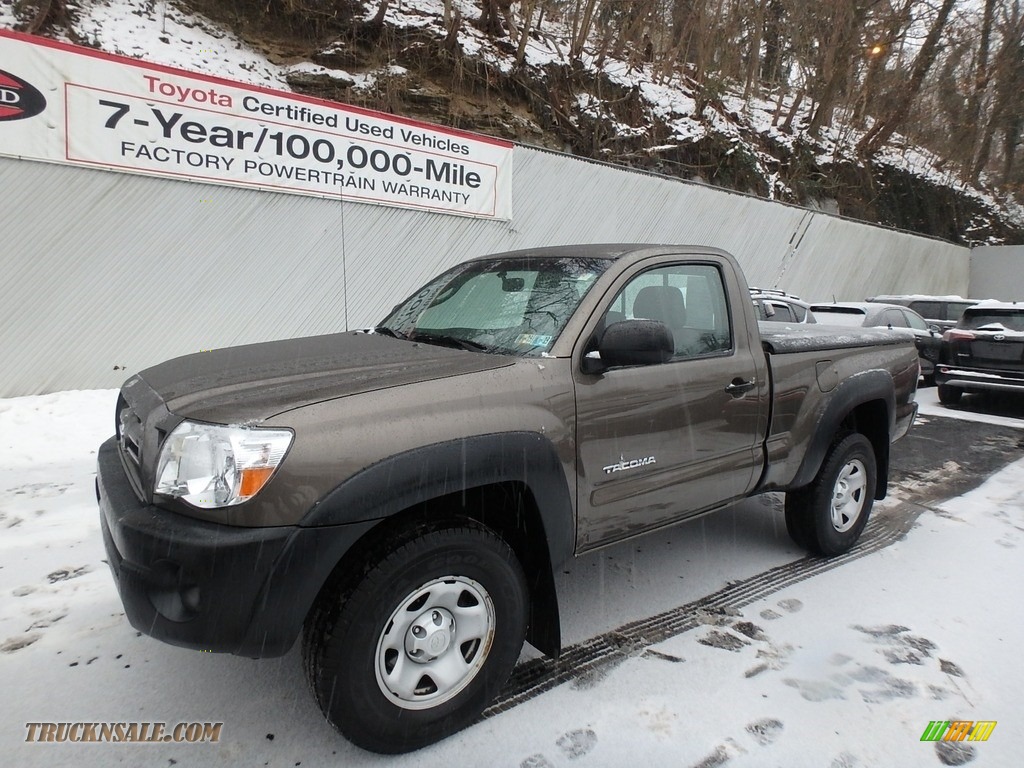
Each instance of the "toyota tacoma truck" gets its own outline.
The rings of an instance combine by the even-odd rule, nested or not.
[[[256,657],[283,655],[302,637],[303,664],[314,695],[327,720],[358,746],[378,752],[410,752],[470,724],[499,692],[527,641],[549,656],[560,652],[559,607],[552,573],[573,556],[722,508],[754,494],[784,490],[786,527],[797,544],[822,557],[846,552],[859,538],[875,500],[885,496],[890,443],[904,435],[916,415],[917,354],[912,342],[868,329],[759,326],[744,278],[734,258],[720,250],[690,246],[584,245],[517,251],[475,259],[452,268],[397,305],[376,328],[200,352],[157,365],[127,379],[116,402],[115,435],[98,450],[97,495],[108,560],[130,623],[143,632],[177,646]]]

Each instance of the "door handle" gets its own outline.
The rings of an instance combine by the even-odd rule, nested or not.
[[[755,378],[748,381],[746,381],[738,377],[725,387],[725,391],[734,397],[740,397],[750,390],[756,387],[757,383]]]

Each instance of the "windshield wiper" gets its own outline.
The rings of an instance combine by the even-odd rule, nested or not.
[[[393,338],[405,340],[408,337],[399,332],[385,326],[377,326],[372,329],[374,333],[382,335],[389,336]]]
[[[491,347],[475,341],[449,335],[415,332],[408,336],[409,340],[444,346],[448,346],[469,351],[490,351]]]

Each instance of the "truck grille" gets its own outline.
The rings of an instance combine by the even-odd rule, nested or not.
[[[120,395],[117,407],[117,436],[123,452],[126,457],[133,461],[135,465],[141,466],[142,437],[142,422],[140,418]]]
[[[129,379],[122,388],[115,407],[115,430],[125,471],[136,493],[142,501],[148,501],[154,478],[155,467],[161,444],[168,433],[180,420],[169,413],[161,397],[141,379],[137,376]]]

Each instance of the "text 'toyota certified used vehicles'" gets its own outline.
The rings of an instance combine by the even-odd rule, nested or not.
[[[843,336],[757,325],[745,280],[734,259],[720,250],[682,246],[586,245],[519,251],[476,259],[452,268],[401,303],[374,330],[264,343],[189,355],[147,369],[125,382],[116,407],[116,434],[99,450],[97,490],[106,549],[129,621],[141,631],[172,644],[255,657],[283,655],[301,634],[304,665],[316,699],[327,719],[355,744],[379,752],[404,752],[430,744],[471,723],[498,693],[527,641],[546,654],[560,653],[560,623],[552,570],[572,556],[708,512],[759,492],[787,490],[786,523],[794,540],[816,554],[835,555],[853,547],[886,483],[890,442],[904,435],[916,413],[917,354],[911,341],[878,331],[855,329]]]

